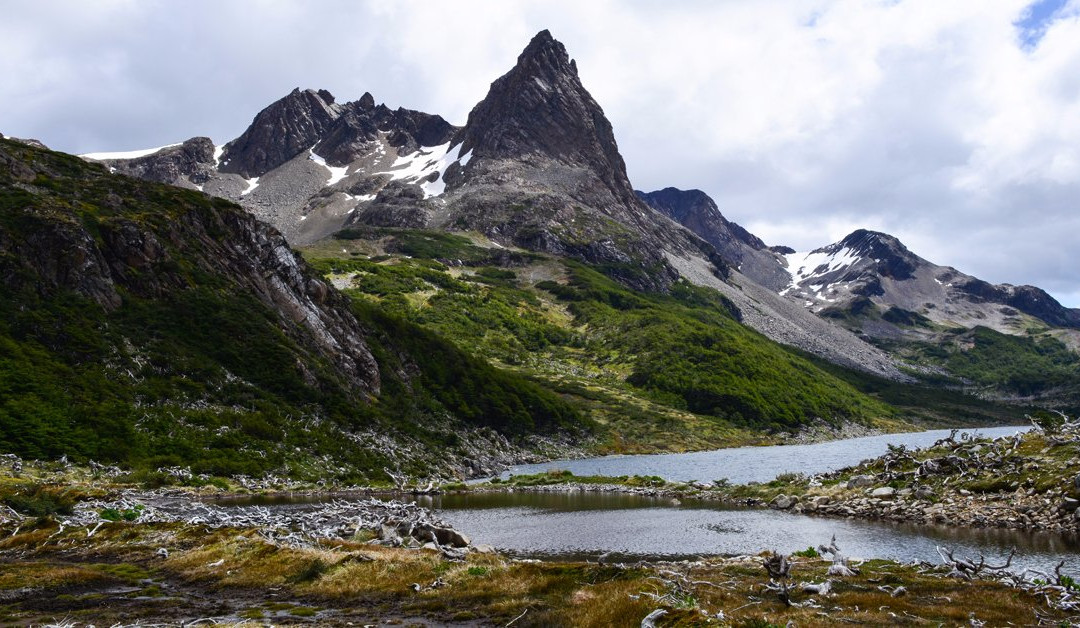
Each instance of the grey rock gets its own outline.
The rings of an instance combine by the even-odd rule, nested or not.
[[[784,510],[789,509],[795,505],[798,501],[798,497],[781,494],[772,499],[769,505],[775,509]]]
[[[875,498],[886,499],[891,499],[896,493],[896,489],[892,487],[880,487],[872,491],[871,496]]]
[[[646,204],[681,224],[714,246],[726,262],[757,283],[778,291],[790,284],[790,275],[784,270],[782,257],[767,248],[764,242],[739,225],[726,219],[711,198],[700,190],[682,190],[672,187],[652,192],[635,192]]]
[[[244,178],[258,177],[283,164],[316,144],[341,114],[341,107],[334,104],[334,97],[326,90],[296,89],[259,112],[245,132],[225,146],[220,168],[221,172],[238,174]]]
[[[1065,497],[1059,507],[1066,512],[1073,512],[1077,510],[1080,505],[1080,500],[1073,498]]]
[[[876,479],[875,476],[869,475],[858,475],[849,479],[847,483],[847,488],[858,488],[869,487],[876,483]]]
[[[211,139],[206,137],[195,137],[184,142],[178,146],[167,147],[149,155],[133,159],[107,160],[104,163],[117,173],[129,176],[163,183],[176,184],[185,178],[189,183],[197,185],[206,182],[212,175],[215,165],[214,155],[215,148]]]

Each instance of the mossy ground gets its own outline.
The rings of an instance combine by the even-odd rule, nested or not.
[[[787,607],[765,588],[769,581],[758,559],[708,559],[692,563],[605,565],[592,563],[520,562],[497,555],[472,554],[465,562],[447,562],[436,552],[382,548],[360,543],[328,543],[318,550],[271,546],[253,531],[237,529],[206,530],[197,526],[111,523],[88,539],[83,529],[59,531],[54,523],[43,521],[14,535],[7,529],[0,544],[2,562],[0,623],[33,623],[59,618],[88,623],[175,622],[209,616],[236,623],[252,620],[286,624],[311,618],[324,625],[359,621],[483,625],[504,625],[517,617],[516,626],[635,626],[655,608],[668,610],[658,625],[821,625],[966,624],[972,616],[991,625],[1035,623],[1036,610],[1048,619],[1064,619],[1031,595],[994,582],[968,582],[947,577],[944,572],[882,561],[866,562],[858,576],[834,580],[832,595],[815,598],[817,606]],[[828,563],[820,559],[796,558],[792,581],[822,582]],[[906,595],[894,597],[883,587],[905,586]],[[811,596],[796,591],[792,600],[805,603]],[[155,556],[159,546],[171,550],[168,559]]]

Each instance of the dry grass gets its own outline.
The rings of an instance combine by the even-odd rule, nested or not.
[[[0,571],[0,591],[42,587],[72,587],[107,582],[133,582],[149,573],[219,595],[245,595],[252,614],[266,612],[271,603],[291,605],[288,610],[320,608],[319,623],[361,606],[377,617],[424,617],[436,622],[472,621],[502,625],[520,616],[514,626],[637,626],[645,615],[660,606],[670,610],[661,625],[725,625],[716,619],[721,612],[727,625],[784,625],[791,621],[800,627],[844,623],[860,625],[966,625],[971,615],[992,625],[1033,623],[1035,608],[1055,619],[1061,619],[1032,596],[993,582],[968,582],[947,578],[941,570],[922,573],[911,567],[879,560],[863,564],[861,575],[834,581],[834,595],[815,599],[819,607],[786,607],[766,588],[767,578],[758,561],[713,559],[699,563],[626,567],[585,563],[517,562],[501,556],[473,554],[464,562],[447,562],[437,552],[348,544],[321,549],[284,548],[268,544],[250,530],[220,530],[209,532],[195,526],[111,524],[89,540],[82,530],[66,531],[46,540],[57,528],[48,526],[3,539],[12,552]],[[791,580],[817,582],[825,580],[826,560],[796,559]],[[682,574],[684,585],[678,596],[659,603],[647,594],[673,594],[671,570]],[[902,584],[908,592],[895,598],[879,586]],[[154,558],[153,550],[161,545],[170,548],[169,559]],[[798,591],[792,599],[803,603],[811,597]],[[21,561],[9,561],[15,552],[26,556]],[[108,557],[124,563],[106,565]]]

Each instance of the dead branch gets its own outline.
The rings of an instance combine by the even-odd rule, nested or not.
[[[833,535],[829,545],[819,545],[818,550],[821,554],[828,554],[832,556],[832,564],[827,571],[827,575],[841,577],[850,577],[858,574],[859,570],[848,565],[848,560],[841,552],[837,544],[835,535]]]

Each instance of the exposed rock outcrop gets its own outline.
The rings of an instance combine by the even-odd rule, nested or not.
[[[652,192],[636,192],[639,197],[651,207],[681,224],[714,246],[723,258],[737,270],[757,283],[779,291],[791,281],[788,273],[783,269],[780,255],[768,248],[762,240],[739,225],[726,219],[711,198],[700,190],[682,190],[672,187]]]

